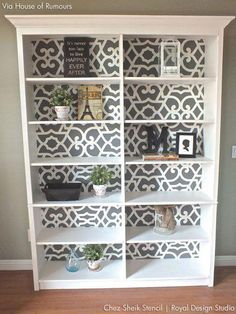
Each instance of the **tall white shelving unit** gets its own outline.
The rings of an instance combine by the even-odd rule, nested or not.
[[[214,274],[215,242],[220,136],[223,35],[224,27],[234,18],[221,16],[85,16],[74,15],[34,16],[5,16],[17,28],[17,38],[26,181],[35,290],[55,288],[84,288],[213,285]],[[70,121],[55,121],[48,102],[53,86],[68,84],[76,99],[76,88],[81,84],[103,84],[105,112],[103,121],[77,121],[73,114]],[[171,146],[175,144],[175,131],[197,131],[197,157],[192,159],[181,159],[177,161],[142,161],[139,155],[140,148],[145,148],[146,136],[142,128],[147,123],[159,126],[169,125]],[[90,37],[90,64],[93,77],[79,78],[63,78],[63,40],[65,36]],[[101,272],[89,272],[82,260],[80,270],[76,273],[66,272],[63,260],[67,254],[69,246],[76,246],[79,250],[85,243],[100,243],[106,245],[106,260]],[[169,36],[177,38],[181,41],[181,78],[161,78],[158,71],[159,56],[158,47],[161,39]],[[54,178],[66,182],[82,180],[83,192],[79,201],[63,202],[47,202],[41,190],[44,184]],[[172,204],[176,206],[177,231],[173,235],[163,236],[153,233],[153,205]],[[107,197],[101,199],[93,197],[88,177],[93,165],[106,165],[114,170],[116,176]]]

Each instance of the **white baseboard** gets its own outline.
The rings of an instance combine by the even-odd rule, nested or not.
[[[236,266],[236,256],[216,256],[216,258],[215,262],[216,266]]]
[[[32,270],[32,261],[29,259],[25,259],[27,260],[0,260],[0,270]],[[216,256],[215,265],[218,266],[236,266],[236,256]]]
[[[30,259],[27,259],[23,260],[0,260],[0,270],[32,270],[32,261]]]

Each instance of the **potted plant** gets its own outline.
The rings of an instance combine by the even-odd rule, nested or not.
[[[109,169],[104,166],[95,166],[91,174],[90,178],[93,183],[93,188],[95,192],[95,195],[100,196],[101,196],[105,195],[107,187],[107,183],[109,182],[112,177],[112,172],[108,170]]]
[[[58,120],[67,120],[68,118],[69,113],[71,104],[72,104],[72,97],[68,90],[68,86],[66,87],[59,87],[57,88],[52,92],[50,104],[54,107],[57,117]]]
[[[99,271],[101,268],[101,261],[104,254],[102,246],[98,244],[88,244],[84,246],[83,251],[84,256],[87,262],[88,268],[93,271]]]

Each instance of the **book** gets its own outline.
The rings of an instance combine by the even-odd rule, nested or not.
[[[91,86],[79,86],[78,91],[78,120],[102,120],[103,118],[103,112],[102,91],[102,86],[100,85],[95,85]]]
[[[161,161],[170,160],[178,160],[179,158],[179,157],[176,153],[172,153],[173,152],[164,154],[160,153],[151,153],[143,154],[142,157],[143,161],[150,161],[163,160]]]

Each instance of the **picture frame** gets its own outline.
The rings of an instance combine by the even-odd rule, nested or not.
[[[191,133],[183,132],[180,132],[176,133],[176,153],[180,156],[178,157],[189,158],[195,158],[196,156],[196,134],[195,132]]]
[[[79,86],[78,87],[78,120],[102,120],[103,118],[103,103],[102,96],[103,86],[101,85],[81,85]]]

